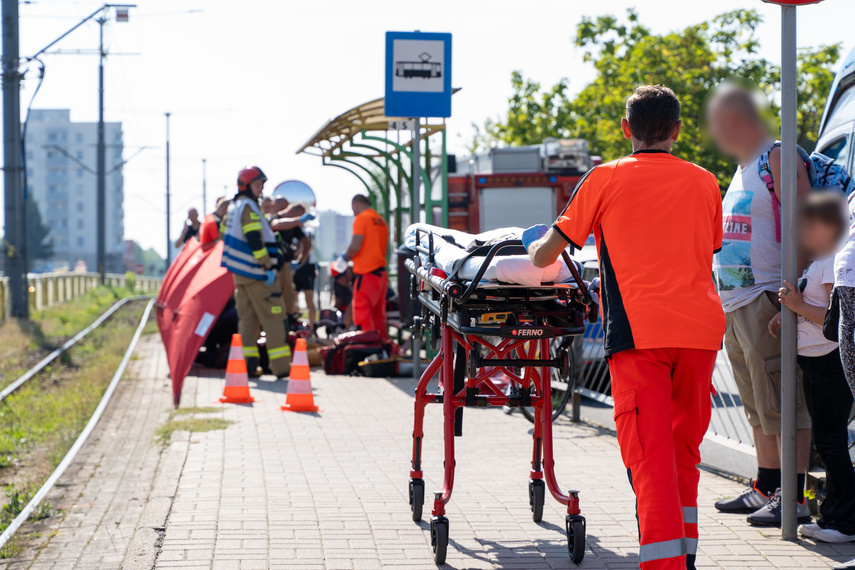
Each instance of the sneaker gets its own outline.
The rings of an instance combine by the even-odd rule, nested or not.
[[[843,543],[855,541],[855,535],[847,535],[839,531],[832,529],[819,528],[812,536],[817,541],[828,543]]]
[[[847,562],[846,562],[833,566],[833,570],[844,570],[855,569],[855,559],[854,559]]]
[[[772,496],[767,504],[756,511],[747,517],[747,521],[752,525],[765,526],[780,526],[782,509],[781,502],[781,490],[779,487]],[[807,503],[803,501],[797,504],[797,518],[799,523],[811,523],[810,511]]]
[[[756,484],[756,480],[752,480],[752,485],[738,496],[734,498],[720,500],[715,503],[715,508],[724,513],[743,514],[753,513],[768,503],[770,498],[757,489]]]
[[[822,530],[817,523],[810,523],[808,524],[803,524],[798,527],[798,533],[805,537],[813,538],[818,530]]]

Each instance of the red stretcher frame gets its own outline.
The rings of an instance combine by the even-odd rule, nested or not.
[[[534,522],[540,522],[543,510],[544,484],[554,499],[567,507],[565,523],[570,557],[577,565],[584,558],[586,522],[580,511],[579,491],[573,490],[563,492],[555,479],[552,429],[552,369],[562,367],[562,358],[543,358],[552,355],[552,340],[557,337],[582,335],[584,327],[544,327],[544,338],[518,337],[520,326],[493,328],[460,325],[464,318],[454,318],[454,312],[473,298],[483,304],[485,295],[478,295],[478,284],[492,258],[506,247],[519,254],[520,240],[510,240],[491,246],[478,273],[468,287],[432,269],[433,235],[427,232],[428,247],[422,246],[422,235],[417,231],[416,256],[404,264],[413,275],[412,293],[422,302],[422,319],[414,322],[414,334],[420,334],[421,320],[433,320],[432,334],[438,334],[440,350],[421,376],[415,390],[413,444],[409,486],[409,498],[414,521],[421,521],[424,498],[424,485],[421,454],[424,435],[424,415],[427,404],[441,404],[443,408],[444,470],[442,491],[434,493],[430,530],[435,562],[440,565],[445,562],[449,527],[445,509],[452,496],[455,470],[455,446],[457,411],[465,407],[530,406],[535,410],[529,496]],[[559,285],[533,288],[539,292],[552,290],[563,295],[567,314],[584,311],[591,318],[596,318],[596,307],[584,286],[572,289],[569,298]],[[500,371],[521,396],[507,395],[490,379]],[[455,388],[455,358],[465,358],[466,380]],[[583,283],[578,271],[565,252],[563,256],[577,283]],[[515,297],[525,305],[530,296],[523,288],[515,288]],[[430,381],[438,375],[440,392],[427,392]],[[427,255],[429,262],[422,265],[419,253]]]

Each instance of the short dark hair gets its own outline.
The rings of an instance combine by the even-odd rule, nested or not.
[[[353,197],[352,202],[357,202],[370,207],[371,203],[368,197],[362,194],[358,194]]]
[[[670,88],[659,85],[646,85],[638,87],[626,102],[626,117],[633,137],[647,145],[651,145],[664,141],[671,137],[680,120],[680,103],[676,95]]]
[[[841,239],[849,231],[848,210],[846,202],[840,193],[826,188],[820,187],[819,189],[815,189],[801,202],[799,214],[803,219],[817,222],[834,227],[837,233],[837,239]]]

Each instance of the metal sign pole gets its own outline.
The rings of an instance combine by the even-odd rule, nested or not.
[[[796,217],[797,203],[796,181],[797,133],[797,83],[796,6],[782,6],[782,87],[781,135],[782,145],[780,182],[781,180],[782,226],[782,278],[793,284],[797,283],[797,259],[796,255],[797,233]],[[781,345],[781,415],[782,539],[797,541],[797,424],[797,324],[795,312],[783,307]]]
[[[421,180],[420,155],[420,130],[421,122],[419,117],[413,118],[412,155],[412,178],[411,193],[410,216],[410,224],[420,223],[420,184]]]

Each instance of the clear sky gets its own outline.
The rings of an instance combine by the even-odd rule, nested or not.
[[[189,206],[201,207],[202,158],[208,158],[208,199],[234,192],[236,173],[244,163],[260,164],[274,184],[287,179],[302,179],[315,189],[319,207],[346,211],[350,196],[363,188],[348,172],[321,166],[319,158],[294,153],[328,118],[383,94],[384,32],[393,29],[453,33],[453,85],[464,89],[455,96],[449,127],[451,153],[471,137],[471,125],[506,110],[510,73],[517,69],[548,86],[566,75],[576,91],[594,76],[571,41],[581,16],[623,15],[628,7],[637,7],[642,22],[656,32],[675,30],[732,9],[755,6],[766,20],[759,30],[763,56],[779,62],[780,8],[754,0],[602,0],[594,3],[577,0],[435,0],[429,3],[404,0],[138,0],[139,7],[131,10],[130,23],[111,23],[106,27],[110,50],[118,54],[109,58],[106,70],[106,120],[124,122],[126,159],[141,147],[148,147],[125,166],[125,237],[165,253],[164,111],[172,111],[172,239],[177,236]],[[34,108],[70,108],[75,121],[97,121],[97,55],[47,55],[47,74]],[[25,56],[41,48],[102,4],[86,0],[34,0],[22,5],[21,53]],[[800,46],[842,42],[846,52],[855,44],[851,31],[855,22],[855,0],[830,0],[799,10]],[[90,22],[56,46],[66,50],[98,48],[98,25]],[[36,81],[28,80],[21,97],[25,107]]]

